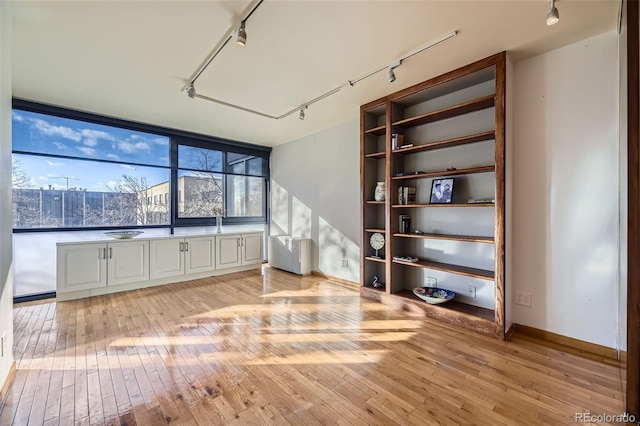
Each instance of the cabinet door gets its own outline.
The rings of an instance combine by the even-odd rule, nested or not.
[[[262,234],[250,234],[242,236],[242,265],[261,264],[263,261],[263,243]]]
[[[152,279],[182,275],[185,273],[184,254],[183,249],[185,241],[181,238],[173,238],[169,239],[150,240],[150,278]]]
[[[132,241],[107,244],[108,258],[108,270],[107,274],[109,286],[149,280],[149,240],[143,241]]]
[[[104,287],[107,285],[107,267],[106,250],[107,244],[98,243],[94,244],[75,244],[57,247],[57,291],[61,293]]]
[[[232,235],[228,236],[216,236],[216,269],[220,269],[233,267],[241,265],[241,249],[240,245],[241,241],[241,235]]]
[[[186,272],[187,274],[191,273],[211,271],[215,269],[215,237],[194,237],[192,238],[185,238],[185,252]]]

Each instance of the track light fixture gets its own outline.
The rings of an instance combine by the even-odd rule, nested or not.
[[[300,120],[304,120],[305,118],[305,114],[304,109],[308,108],[305,105],[304,107],[300,109],[299,114],[299,118]]]
[[[556,24],[559,20],[559,14],[558,10],[555,6],[555,1],[557,0],[550,0],[550,4],[551,6],[546,19],[546,24],[549,26]]]
[[[398,67],[402,64],[402,60],[399,60],[389,65],[387,76],[389,83],[393,83],[396,79],[395,72],[394,74],[394,69]]]
[[[192,82],[186,89],[187,94],[189,97],[190,98],[194,98],[196,94],[195,88]]]
[[[237,44],[244,46],[246,45],[246,41],[247,37],[245,26],[245,21],[241,21],[238,29],[237,40]]]
[[[388,71],[388,80],[391,84],[392,83],[396,80],[395,72],[394,74],[393,68],[389,68]]]

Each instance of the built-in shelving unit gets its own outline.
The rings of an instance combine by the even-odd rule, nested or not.
[[[361,176],[362,252],[361,272],[362,296],[424,314],[442,321],[499,338],[504,338],[505,252],[505,120],[506,56],[503,52],[361,106]],[[437,286],[456,291],[456,300],[440,305],[430,305],[415,296],[411,290],[437,279]],[[451,202],[440,204],[430,202],[433,180],[455,178]],[[385,235],[385,244],[377,258],[369,240],[375,232]],[[385,201],[375,201],[373,196],[377,182],[386,182]],[[416,198],[409,203],[399,195],[405,187],[415,188]],[[382,289],[371,287],[374,276],[386,284]],[[400,229],[402,219],[411,221],[410,229]],[[400,147],[393,145],[399,137]],[[416,261],[402,260],[407,256]]]

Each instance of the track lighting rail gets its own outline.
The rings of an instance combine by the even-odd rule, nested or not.
[[[432,42],[431,42],[392,62],[388,65],[383,65],[356,78],[345,82],[339,86],[324,93],[280,115],[276,116],[228,102],[209,96],[198,93],[195,86],[196,81],[225,47],[237,31],[238,35],[238,44],[244,46],[247,37],[245,25],[250,17],[265,0],[254,0],[244,11],[239,22],[231,27],[223,36],[210,53],[189,79],[182,89],[191,98],[196,98],[208,101],[227,107],[271,119],[280,120],[298,112],[301,120],[305,118],[305,109],[314,104],[338,92],[347,87],[351,87],[364,80],[384,70],[388,70],[389,83],[395,81],[394,69],[402,65],[403,61],[456,36],[458,32],[453,31]]]

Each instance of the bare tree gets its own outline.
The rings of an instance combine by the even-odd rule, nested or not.
[[[166,214],[168,211],[168,206],[161,202],[157,203],[157,195],[152,193],[151,186],[145,177],[137,177],[124,174],[116,183],[113,187],[108,188],[113,192],[123,194],[136,194],[136,197],[116,197],[111,200],[118,206],[111,206],[122,212],[129,214],[135,213],[135,224],[153,224],[156,222],[154,213],[161,213]],[[154,200],[154,194],[156,199]]]
[[[22,164],[20,160],[14,156],[12,159],[12,188],[26,188],[31,179],[26,173],[23,168]]]

